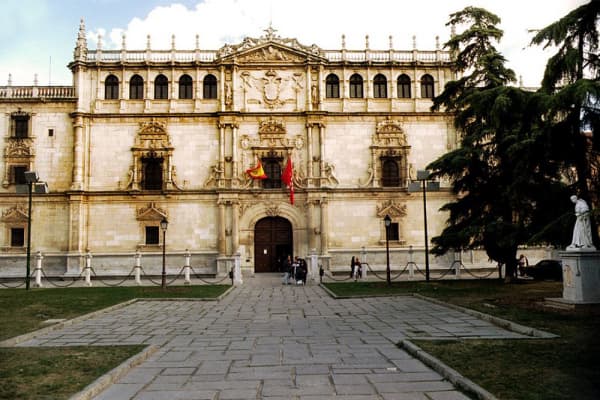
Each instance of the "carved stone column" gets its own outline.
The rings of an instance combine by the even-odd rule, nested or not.
[[[232,204],[232,253],[236,254],[239,250],[239,201],[233,201]]]
[[[217,246],[219,257],[224,257],[226,254],[226,228],[225,203],[221,201],[218,204],[219,209],[218,218],[218,229]]]
[[[83,177],[84,151],[83,128],[83,119],[81,115],[76,115],[74,118],[74,137],[72,181],[71,190],[83,190]]]
[[[308,200],[307,221],[307,226],[308,246],[309,250],[314,249],[315,247],[315,235],[316,233],[314,223],[314,201]]]
[[[328,202],[326,198],[322,198],[320,203],[321,207],[321,253],[325,255],[328,253]]]
[[[312,135],[312,130],[313,124],[311,123],[306,124],[307,130],[307,170],[308,184],[311,185],[313,184],[313,153],[312,142],[313,144]]]
[[[219,132],[219,161],[218,161],[220,173],[219,174],[220,183],[223,182],[225,171],[224,165],[225,143],[225,131],[226,125],[220,123],[218,124]]]
[[[232,140],[231,144],[232,164],[232,176],[231,176],[234,180],[238,175],[239,170],[238,172],[237,149],[237,145],[236,147],[237,142],[239,125],[235,123],[231,125],[232,129]]]
[[[323,178],[324,168],[324,155],[325,151],[324,132],[324,128],[325,128],[323,124],[319,124],[319,138],[320,154],[319,173],[319,177]]]

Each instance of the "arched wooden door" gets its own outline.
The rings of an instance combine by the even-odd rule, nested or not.
[[[267,217],[258,221],[255,226],[254,237],[255,272],[279,272],[284,261],[288,254],[293,256],[293,235],[291,223],[283,217]]]

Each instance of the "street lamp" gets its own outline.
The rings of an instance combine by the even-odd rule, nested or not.
[[[390,260],[389,262],[389,232],[391,224],[391,219],[389,215],[384,216],[384,222],[386,230],[386,267],[387,281],[388,285],[391,285]]]
[[[46,182],[39,182],[37,173],[33,171],[26,171],[24,174],[25,185],[18,185],[16,189],[17,193],[28,193],[28,209],[27,242],[26,265],[26,290],[29,290],[30,286],[30,275],[31,243],[31,226],[32,204],[32,193],[34,192],[44,194],[48,193],[48,188]]]
[[[163,289],[166,289],[166,232],[168,227],[168,223],[167,219],[163,217],[163,218],[160,223],[160,226],[163,232],[163,237],[162,268],[162,275],[161,285]]]
[[[426,194],[427,190],[432,191],[439,191],[439,182],[431,181],[430,178],[430,171],[426,170],[418,170],[416,180],[421,182],[423,197],[424,226],[425,254],[426,281],[429,282],[430,278],[429,259],[428,237],[427,218],[427,213]],[[419,183],[415,182],[409,186],[409,192],[414,192],[419,190]]]

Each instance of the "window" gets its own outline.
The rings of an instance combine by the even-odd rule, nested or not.
[[[105,98],[106,100],[117,99],[119,98],[119,82],[117,77],[113,75],[110,75],[106,78],[105,83]]]
[[[157,99],[168,99],[168,80],[165,76],[161,74],[156,77],[154,83],[154,98]]]
[[[387,80],[385,76],[381,74],[379,74],[374,77],[373,82],[373,92],[374,98],[387,98]]]
[[[130,83],[130,94],[129,98],[132,99],[143,99],[144,97],[144,82],[142,77],[138,75],[135,75],[131,78]]]
[[[262,187],[267,189],[274,188],[282,188],[281,175],[281,166],[278,159],[271,158],[261,160],[267,178],[262,181]]]
[[[399,224],[396,222],[392,222],[389,227],[388,238],[391,241],[398,241],[399,239]]]
[[[208,75],[204,78],[203,85],[203,98],[208,99],[216,99],[217,97],[217,80],[215,76],[213,75]]]
[[[145,190],[162,190],[163,186],[162,167],[163,162],[163,158],[142,158],[142,168],[143,170],[142,187]]]
[[[326,77],[326,98],[338,98],[340,97],[339,92],[339,80],[338,76],[334,74],[331,74]]]
[[[179,80],[179,99],[192,99],[193,97],[193,85],[192,78],[188,75],[182,75]]]
[[[432,76],[427,74],[421,78],[421,97],[424,98],[433,98],[434,96],[434,80]]]
[[[388,158],[384,158],[382,161],[382,170],[381,185],[385,187],[396,187],[400,186],[400,177],[398,164],[396,160]]]
[[[397,83],[398,87],[398,98],[411,98],[411,81],[409,77],[405,74],[403,74],[398,77]]]
[[[28,169],[27,166],[13,166],[11,167],[12,173],[12,183],[17,184],[25,184],[27,183],[25,179],[25,173]]]
[[[359,74],[355,74],[351,76],[349,81],[350,87],[349,86],[350,92],[350,98],[362,98],[363,96],[363,79]]]
[[[25,243],[25,229],[21,227],[14,227],[10,229],[10,246],[13,247],[24,247]]]
[[[27,138],[29,134],[29,115],[15,115],[12,117],[14,126],[14,138]]]
[[[160,244],[159,227],[157,226],[146,226],[145,229],[145,244],[148,245],[156,245]]]

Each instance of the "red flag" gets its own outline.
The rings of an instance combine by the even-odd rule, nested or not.
[[[258,162],[256,166],[252,168],[246,170],[246,174],[247,172],[251,178],[256,179],[265,179],[268,177],[265,173],[260,160],[258,160]]]
[[[282,182],[283,182],[290,191],[290,202],[293,206],[294,202],[294,197],[293,174],[293,168],[292,161],[290,157],[289,156],[284,170],[281,177]]]

